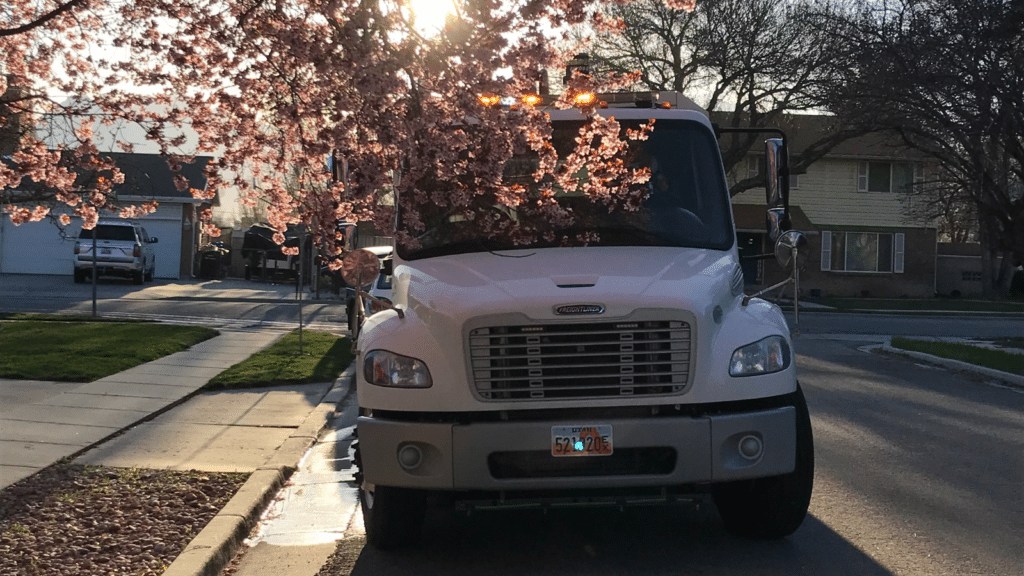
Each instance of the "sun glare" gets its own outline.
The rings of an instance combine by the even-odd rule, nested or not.
[[[415,20],[415,27],[423,33],[430,34],[435,33],[443,29],[447,15],[454,12],[453,0],[405,0],[406,6],[412,13]]]

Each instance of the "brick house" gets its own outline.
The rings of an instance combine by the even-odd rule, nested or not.
[[[923,200],[907,192],[931,168],[923,157],[899,147],[878,133],[845,141],[802,173],[792,177],[790,199],[794,228],[807,234],[810,252],[807,264],[801,271],[801,296],[874,297],[932,297],[936,290],[936,259],[937,231],[935,223],[914,215],[921,212],[914,207]],[[764,229],[764,188],[756,188],[734,196],[733,202],[741,253],[752,254],[771,252],[771,247]],[[793,157],[820,136],[826,116],[794,116],[789,118],[785,126]],[[745,262],[748,291],[773,284],[784,278],[784,271],[771,260]],[[754,149],[743,165],[729,175],[730,183],[763,172],[763,153]]]

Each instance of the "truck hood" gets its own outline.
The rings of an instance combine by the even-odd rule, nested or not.
[[[536,319],[553,318],[555,307],[574,304],[598,304],[606,308],[605,317],[626,315],[636,308],[669,306],[687,308],[699,314],[712,304],[713,295],[729,294],[728,286],[738,266],[734,252],[666,247],[590,247],[492,253],[475,253],[414,261],[396,266],[395,303],[404,305],[421,317],[439,315],[453,322],[455,310],[466,317],[515,311]]]

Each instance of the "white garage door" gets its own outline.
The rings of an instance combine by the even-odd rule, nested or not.
[[[71,276],[73,269],[73,251],[75,240],[72,236],[77,236],[79,227],[73,225],[68,227],[67,234],[72,237],[62,240],[59,229],[49,221],[26,223],[19,226],[13,225],[5,214],[0,222],[0,273],[58,274]]]
[[[4,215],[0,220],[0,273],[71,275],[73,270],[73,250],[75,241],[80,231],[81,221],[75,218],[65,231],[67,238],[62,238],[59,229],[48,220],[15,226]],[[142,225],[151,237],[155,236],[160,240],[153,246],[156,256],[156,277],[177,279],[179,275],[179,265],[181,250],[181,220],[182,206],[178,204],[161,204],[155,213],[140,219]]]
[[[153,246],[156,257],[156,269],[155,274],[156,278],[179,279],[180,269],[182,226],[181,222],[182,208],[180,204],[165,204],[160,204],[156,212],[138,220],[151,237],[156,237],[159,241]]]

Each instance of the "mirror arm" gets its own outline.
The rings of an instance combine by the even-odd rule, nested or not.
[[[772,259],[777,256],[773,253],[764,253],[766,254],[749,255],[740,257],[740,260],[744,261]]]
[[[395,310],[400,319],[404,319],[405,317],[403,310],[397,307],[392,303],[377,298],[364,291],[360,288],[355,288],[355,291],[358,296],[369,299],[370,301],[378,304],[386,309]]]
[[[741,302],[742,306],[748,306],[751,300],[766,293],[776,289],[784,289],[785,286],[791,283],[794,285],[794,329],[791,336],[799,336],[799,273],[798,258],[799,248],[793,245],[791,249],[793,269],[790,277],[772,286],[763,289],[751,295],[745,295]]]
[[[745,306],[749,305],[750,300],[760,296],[775,289],[783,287],[795,280],[791,277],[783,281],[769,287],[767,287],[759,291],[754,294],[744,296],[742,301],[742,305]]]

